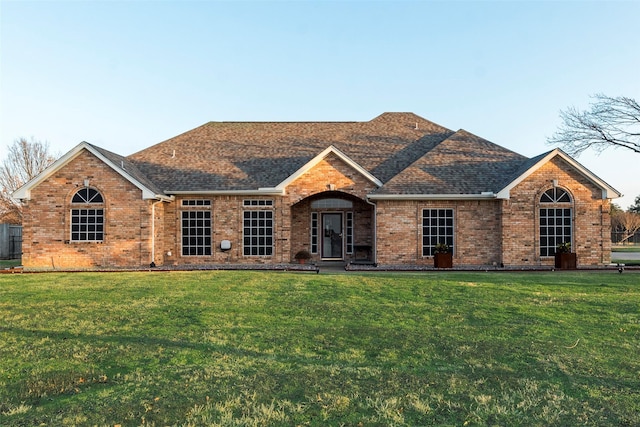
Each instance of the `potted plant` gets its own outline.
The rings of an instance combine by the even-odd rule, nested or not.
[[[452,256],[451,249],[448,244],[442,243],[438,243],[434,249],[434,268],[452,268]]]
[[[564,242],[557,245],[555,253],[555,268],[564,269],[577,269],[577,258],[576,253],[571,252],[571,242]]]
[[[311,258],[311,254],[306,250],[305,251],[304,249],[297,252],[294,257],[300,264],[304,264]]]

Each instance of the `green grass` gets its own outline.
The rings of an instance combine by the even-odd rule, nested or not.
[[[46,425],[319,426],[513,425],[545,426],[554,425],[629,426],[640,424],[640,274],[607,272],[356,274],[326,275],[258,272],[175,272],[167,273],[129,273],[19,274],[0,276],[0,426]]]
[[[623,264],[628,267],[631,266],[640,266],[640,260],[630,260],[622,258],[615,258],[610,261],[614,264]]]
[[[614,246],[611,254],[612,258],[611,262],[614,263],[624,264],[628,266],[640,266],[640,260],[627,259],[624,254],[629,253],[636,253],[640,252],[640,246]]]
[[[617,252],[634,253],[640,252],[640,246],[614,246],[612,249],[613,252]]]

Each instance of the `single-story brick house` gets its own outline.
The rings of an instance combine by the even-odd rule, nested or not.
[[[463,130],[452,131],[411,113],[386,113],[366,122],[211,122],[126,157],[82,141],[46,170],[13,194],[24,206],[23,263],[26,269],[139,267],[238,264],[288,264],[303,249],[310,252],[313,260],[364,261],[381,265],[431,266],[436,243],[447,243],[452,249],[455,266],[535,267],[552,265],[556,244],[570,241],[581,266],[600,266],[610,263],[610,200],[621,194],[558,148],[530,159]]]

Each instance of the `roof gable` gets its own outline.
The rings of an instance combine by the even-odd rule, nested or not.
[[[524,163],[515,176],[501,190],[497,192],[497,197],[507,199],[510,197],[510,191],[516,186],[544,165],[556,157],[560,157],[574,168],[592,183],[601,189],[603,199],[621,197],[621,193],[612,187],[562,150],[557,148],[533,158]]]
[[[324,150],[287,178],[276,186],[275,188],[279,190],[284,191],[287,186],[294,181],[317,165],[321,161],[331,154],[335,155],[349,166],[379,187],[383,185],[381,181],[338,149],[332,145]]]
[[[89,152],[98,158],[116,172],[141,190],[143,199],[160,199],[167,198],[139,171],[135,165],[122,156],[116,154],[95,146],[86,142],[82,142],[57,160],[41,173],[15,191],[12,195],[15,199],[29,199],[31,189],[34,188],[78,156],[85,150]]]

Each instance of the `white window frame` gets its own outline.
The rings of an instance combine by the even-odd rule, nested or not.
[[[90,187],[85,187],[78,190],[72,197],[70,216],[69,241],[76,243],[88,242],[91,243],[100,243],[104,242],[105,228],[105,218],[104,199],[101,192],[94,188]]]
[[[207,206],[211,206],[211,200],[207,199],[183,199],[181,205],[184,207]]]
[[[210,210],[197,209],[181,210],[181,254],[183,257],[200,256],[213,256],[213,236],[212,238],[213,223],[212,214]],[[185,221],[189,222],[185,226]]]
[[[554,257],[558,244],[569,242],[573,246],[574,225],[573,214],[573,198],[569,192],[559,187],[554,187],[547,190],[540,196],[538,214],[539,255],[543,258]]]
[[[104,208],[94,207],[85,207],[81,208],[71,208],[70,242],[93,242],[95,243],[104,241]]]
[[[246,207],[272,207],[274,203],[273,199],[246,199],[244,200],[243,201],[243,206]]]
[[[318,212],[311,212],[310,233],[310,253],[314,254],[318,254],[319,250],[319,217]]]
[[[455,212],[453,208],[423,208],[421,217],[422,257],[433,257],[435,253],[436,244],[443,243],[448,245],[452,253],[454,252],[455,242]]]
[[[345,213],[345,250],[346,254],[350,254],[350,255],[354,253],[354,238],[355,240],[354,231],[354,214],[351,210]]]
[[[274,255],[275,249],[275,215],[274,210],[262,209],[243,210],[243,256],[250,257],[270,257]],[[264,221],[264,224],[260,225],[260,221]],[[246,221],[250,221],[249,225]]]

